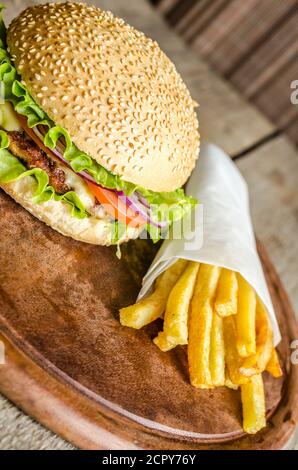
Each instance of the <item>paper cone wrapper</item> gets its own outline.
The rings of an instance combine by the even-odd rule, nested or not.
[[[186,193],[197,198],[200,203],[193,212],[192,216],[195,221],[195,237],[193,232],[185,235],[179,239],[167,239],[163,243],[143,280],[142,288],[139,294],[139,299],[145,297],[150,291],[156,278],[179,258],[195,261],[227,268],[241,274],[254,289],[264,304],[270,317],[274,334],[274,344],[276,345],[281,339],[278,325],[256,246],[249,207],[248,189],[245,181],[234,163],[223,151],[214,145],[209,144],[202,147],[197,164],[187,184]]]

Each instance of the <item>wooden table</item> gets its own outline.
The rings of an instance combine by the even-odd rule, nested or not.
[[[158,41],[161,47],[174,62],[190,89],[193,97],[200,103],[199,115],[202,140],[216,143],[233,157],[247,180],[250,188],[252,214],[257,235],[265,245],[280,275],[289,294],[296,312],[298,311],[298,153],[285,136],[276,132],[274,126],[259,112],[245,101],[232,87],[217,76],[204,61],[200,60],[186,47],[178,36],[165,25],[162,19],[145,0],[94,0],[90,2],[106,10],[111,10],[145,33]],[[31,419],[4,398],[0,396],[0,449],[69,449],[73,447]],[[40,0],[11,0],[3,2],[7,5],[5,18],[7,23],[26,6],[35,3],[47,3]]]

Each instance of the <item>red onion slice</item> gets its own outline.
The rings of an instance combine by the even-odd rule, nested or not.
[[[147,222],[152,225],[159,228],[164,228],[167,226],[167,222],[163,221],[155,221],[152,216],[151,210],[147,207],[144,206],[138,199],[136,195],[129,196],[129,197],[125,195],[126,194],[122,191],[123,192],[118,192],[118,196],[124,203],[130,207],[137,213],[141,215],[144,219]]]
[[[150,209],[150,205],[145,197],[143,196],[142,195],[139,191],[135,191],[137,192],[135,193],[137,196],[139,200],[143,205],[149,209]]]

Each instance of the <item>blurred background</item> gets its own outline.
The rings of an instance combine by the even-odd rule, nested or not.
[[[277,130],[285,132],[297,146],[298,144],[298,106],[293,106],[289,98],[291,91],[291,83],[298,78],[298,0],[150,0],[156,9],[162,14],[168,23],[200,57],[204,58],[215,70],[232,83],[248,100],[252,102],[270,119],[275,123]]]

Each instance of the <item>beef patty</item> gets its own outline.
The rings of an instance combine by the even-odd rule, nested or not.
[[[9,138],[9,146],[8,148],[10,152],[24,162],[29,169],[35,168],[39,168],[45,171],[49,177],[49,183],[55,190],[55,192],[61,195],[71,190],[66,183],[66,177],[65,173],[62,169],[58,168],[56,162],[52,159],[42,150],[38,146],[34,141],[27,136],[25,132],[13,131],[6,131]]]

